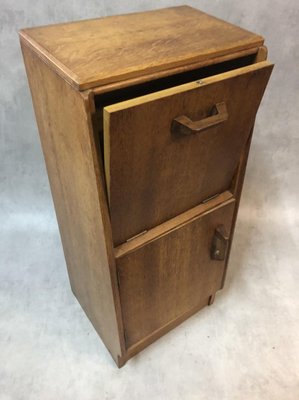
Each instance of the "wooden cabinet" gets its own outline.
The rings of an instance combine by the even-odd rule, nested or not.
[[[118,365],[122,366],[133,355],[204,306],[213,302],[216,293],[223,286],[255,117],[273,67],[266,59],[267,53],[262,37],[186,6],[147,12],[20,30],[20,39],[67,264],[72,290]]]

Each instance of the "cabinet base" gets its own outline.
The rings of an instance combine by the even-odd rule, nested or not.
[[[199,304],[195,307],[177,318],[171,321],[162,327],[152,333],[143,339],[127,349],[127,353],[120,357],[119,355],[117,365],[120,368],[125,365],[126,362],[131,358],[161,337],[171,330],[173,329],[182,323],[187,319],[193,315],[206,306],[211,304],[210,301],[211,297],[206,298]],[[215,295],[212,296],[215,298]]]

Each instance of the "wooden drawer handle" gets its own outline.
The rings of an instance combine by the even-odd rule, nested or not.
[[[211,115],[203,119],[197,121],[193,121],[185,115],[175,118],[172,122],[171,129],[172,133],[185,136],[198,133],[217,125],[227,120],[228,116],[227,108],[225,102],[220,102],[222,103],[218,103],[212,108]]]
[[[221,225],[216,228],[213,239],[211,250],[211,259],[223,261],[225,259],[228,245],[229,241],[229,236],[224,226],[225,225]]]

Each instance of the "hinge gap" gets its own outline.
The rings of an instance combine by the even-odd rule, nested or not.
[[[149,231],[145,230],[133,236],[126,240],[126,242],[128,242],[144,234],[148,232]]]
[[[127,333],[125,328],[123,328],[124,337],[125,343],[127,343],[128,339]]]
[[[120,278],[118,269],[117,268],[116,274],[117,280],[117,284],[120,289]]]
[[[216,194],[211,196],[202,201],[203,204],[217,197],[218,195],[219,197],[219,193]]]

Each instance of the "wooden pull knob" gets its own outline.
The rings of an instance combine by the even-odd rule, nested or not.
[[[211,248],[211,259],[223,261],[225,259],[228,245],[229,241],[229,237],[224,225],[219,225],[215,230]]]

